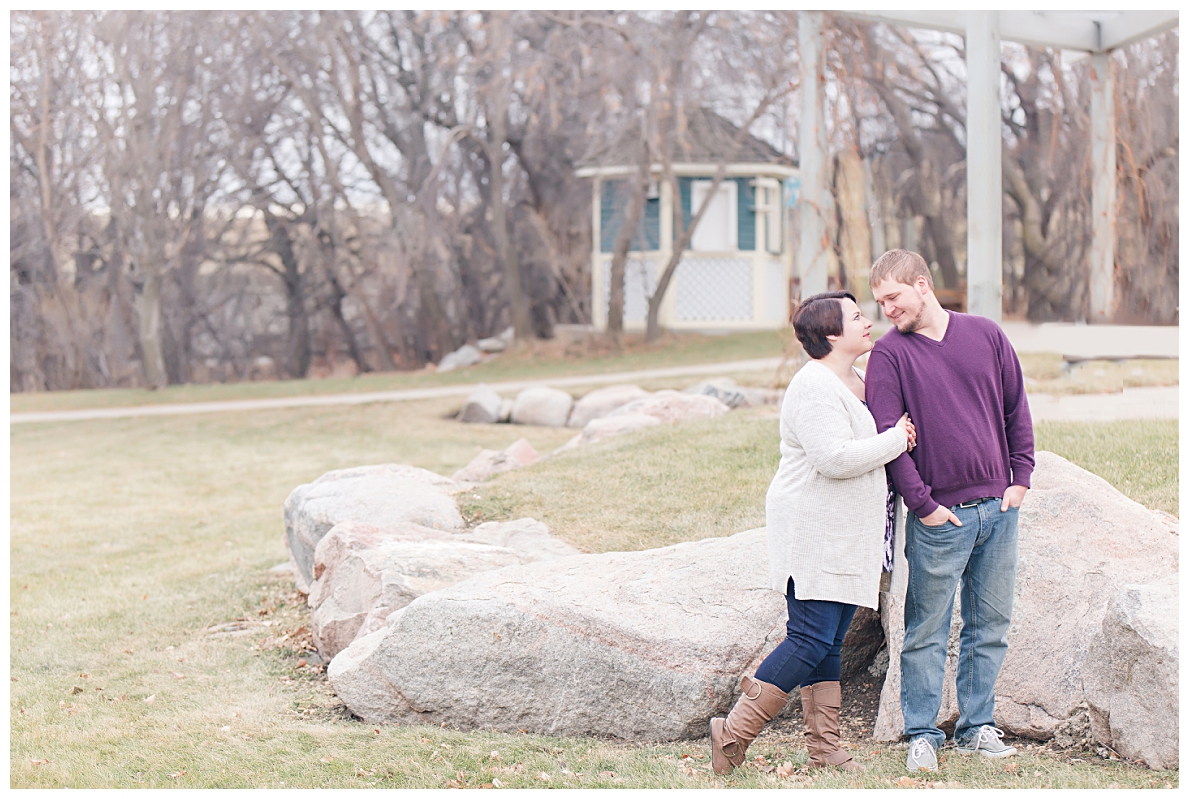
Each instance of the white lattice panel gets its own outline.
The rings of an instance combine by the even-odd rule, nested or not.
[[[680,321],[750,321],[753,315],[752,260],[748,258],[714,257],[686,257],[680,261],[676,274],[676,319]]]
[[[650,258],[629,257],[625,263],[624,284],[624,322],[644,322],[647,318],[648,300],[656,289],[656,265],[654,260]],[[609,307],[610,295],[610,286],[611,258],[606,258],[603,263],[603,286],[604,308]],[[606,322],[606,310],[601,321]]]
[[[787,321],[789,310],[789,289],[784,266],[779,260],[769,260],[766,265],[765,272],[765,309],[768,320],[782,322]]]

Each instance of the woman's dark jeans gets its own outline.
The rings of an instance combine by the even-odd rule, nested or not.
[[[775,685],[788,694],[798,686],[809,686],[820,682],[839,681],[841,665],[840,654],[844,637],[856,610],[856,605],[820,600],[799,600],[795,598],[794,583],[790,576],[787,584],[786,595],[788,609],[787,636],[765,659],[756,671],[754,679]]]

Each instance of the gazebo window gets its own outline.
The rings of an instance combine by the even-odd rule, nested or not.
[[[603,180],[600,210],[601,224],[600,249],[604,254],[613,252],[615,243],[626,212],[629,195],[626,180],[609,180]],[[660,245],[660,203],[659,192],[650,191],[654,196],[647,197],[643,214],[630,248],[634,251],[658,250]]]

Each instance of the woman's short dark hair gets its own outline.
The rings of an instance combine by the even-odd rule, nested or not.
[[[825,338],[829,335],[838,336],[843,333],[844,319],[841,300],[845,298],[857,302],[853,294],[843,291],[833,291],[814,295],[802,301],[798,306],[793,317],[794,331],[809,357],[816,360],[823,358],[832,351],[832,344]]]

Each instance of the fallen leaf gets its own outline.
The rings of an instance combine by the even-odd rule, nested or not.
[[[307,665],[308,660],[303,658],[298,660],[295,667],[297,668],[301,668]]]
[[[537,778],[546,782],[552,782],[552,779],[550,775],[544,772],[540,772],[537,776]]]
[[[333,759],[329,757],[322,757],[321,759],[320,757],[320,762],[327,763],[329,763],[333,762]]]
[[[89,677],[89,673],[82,673],[78,676],[83,679],[88,679]]]
[[[481,789],[491,789],[495,787],[493,783],[485,783],[481,785],[478,787]]]
[[[18,678],[17,676],[13,676],[10,678],[12,682],[16,682],[20,680]]]
[[[147,600],[149,595],[147,593],[142,596],[142,600]]]
[[[464,786],[457,780],[451,779],[446,782],[446,788],[455,789],[460,789]]]
[[[794,767],[792,763],[787,761],[777,767],[776,772],[777,776],[783,778],[789,778],[794,772]]]
[[[133,654],[135,650],[131,649],[126,649],[122,651],[126,654]]]
[[[151,695],[143,700],[145,704],[151,705],[155,703],[155,694]]]
[[[490,753],[489,758],[496,761],[502,761],[502,758],[498,750],[492,750]]]
[[[916,781],[912,778],[907,776],[903,776],[895,783],[899,786],[905,788],[911,788],[916,786]]]
[[[1018,764],[1014,762],[1010,762],[1004,766],[1005,771],[1007,771],[1013,774],[1017,773],[1018,769]]]
[[[172,779],[176,779],[182,777],[189,772],[182,770],[169,774],[168,777]]]
[[[44,765],[50,762],[48,759],[31,759],[31,765]]]
[[[449,744],[444,742],[440,744],[441,748],[449,750],[453,747]]]
[[[172,676],[177,680],[181,680],[185,679],[185,675],[179,672],[173,671]]]
[[[78,686],[74,686],[71,692],[74,696],[75,695],[82,693],[84,689]]]
[[[614,778],[618,775],[613,771],[604,771],[600,772],[600,777],[610,778]]]
[[[493,778],[492,783],[493,784],[495,788],[502,788],[503,784],[497,779],[499,778]]]

